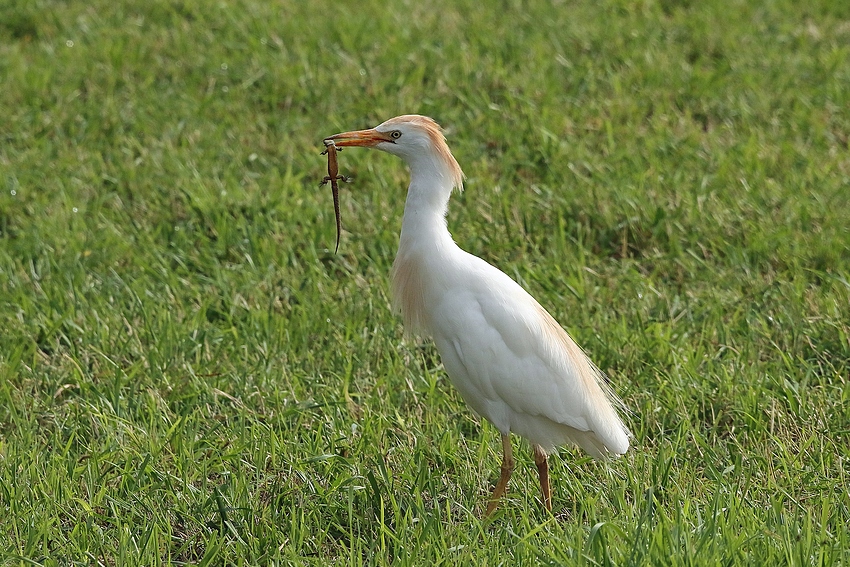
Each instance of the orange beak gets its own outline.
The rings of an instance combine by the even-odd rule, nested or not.
[[[363,130],[340,133],[324,139],[325,142],[332,141],[336,146],[345,147],[352,146],[369,147],[373,147],[382,142],[394,142],[388,133],[383,133],[371,128],[367,130]]]

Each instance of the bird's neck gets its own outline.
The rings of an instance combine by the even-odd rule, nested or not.
[[[451,255],[459,250],[447,229],[446,216],[448,201],[456,180],[448,171],[437,170],[432,162],[428,167],[417,167],[415,163],[410,163],[411,179],[406,200],[398,251],[393,266],[393,302],[402,315],[408,332],[428,332],[430,326],[427,305],[440,274],[445,270]]]
[[[454,181],[447,166],[434,159],[429,160],[427,156],[420,161],[409,162],[411,176],[411,180],[406,199],[399,246],[399,254],[415,252],[419,248],[422,252],[438,250],[454,243],[447,228],[446,219],[449,198],[454,187]]]

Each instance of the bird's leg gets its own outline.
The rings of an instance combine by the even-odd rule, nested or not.
[[[537,467],[540,483],[543,503],[547,510],[551,511],[552,507],[551,500],[551,490],[549,481],[548,466],[548,457],[546,453],[540,445],[532,445],[534,460]]]
[[[503,460],[501,470],[500,478],[491,496],[489,504],[485,514],[485,518],[491,516],[498,506],[499,502],[506,491],[508,483],[515,465],[515,462],[512,456],[512,448],[511,446],[510,433],[501,435],[503,450]]]

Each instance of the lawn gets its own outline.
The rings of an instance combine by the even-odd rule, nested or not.
[[[849,565],[850,556],[850,2],[644,0],[397,2],[134,0],[0,0],[0,562],[4,565]],[[480,519],[500,468],[499,432],[469,412],[445,375],[432,343],[406,335],[390,306],[388,279],[404,204],[407,171],[397,158],[354,148],[340,154],[340,169],[354,180],[342,187],[343,238],[337,255],[330,189],[317,187],[326,169],[320,139],[335,132],[369,127],[403,112],[426,114],[440,122],[467,178],[450,205],[449,226],[458,244],[515,277],[565,326],[609,378],[628,408],[635,447],[617,461],[599,464],[569,446],[551,459],[555,510],[542,509],[528,445],[514,439],[518,465],[505,502],[492,522]]]

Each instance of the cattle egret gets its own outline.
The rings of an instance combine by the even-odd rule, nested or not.
[[[372,129],[339,133],[324,140],[341,147],[356,146],[379,149],[402,158],[409,167],[411,179],[406,199],[398,250],[392,273],[393,301],[408,331],[432,337],[449,377],[468,405],[478,414],[490,421],[501,433],[503,456],[500,476],[489,502],[486,515],[491,515],[506,490],[514,465],[510,436],[512,432],[530,441],[539,476],[543,505],[551,511],[551,493],[548,474],[548,456],[559,446],[574,443],[598,459],[626,453],[631,435],[614,408],[621,403],[607,386],[603,375],[552,316],[516,282],[494,266],[456,246],[447,228],[446,217],[448,201],[454,188],[462,189],[463,172],[449,149],[440,126],[430,118],[415,114],[392,118]]]

